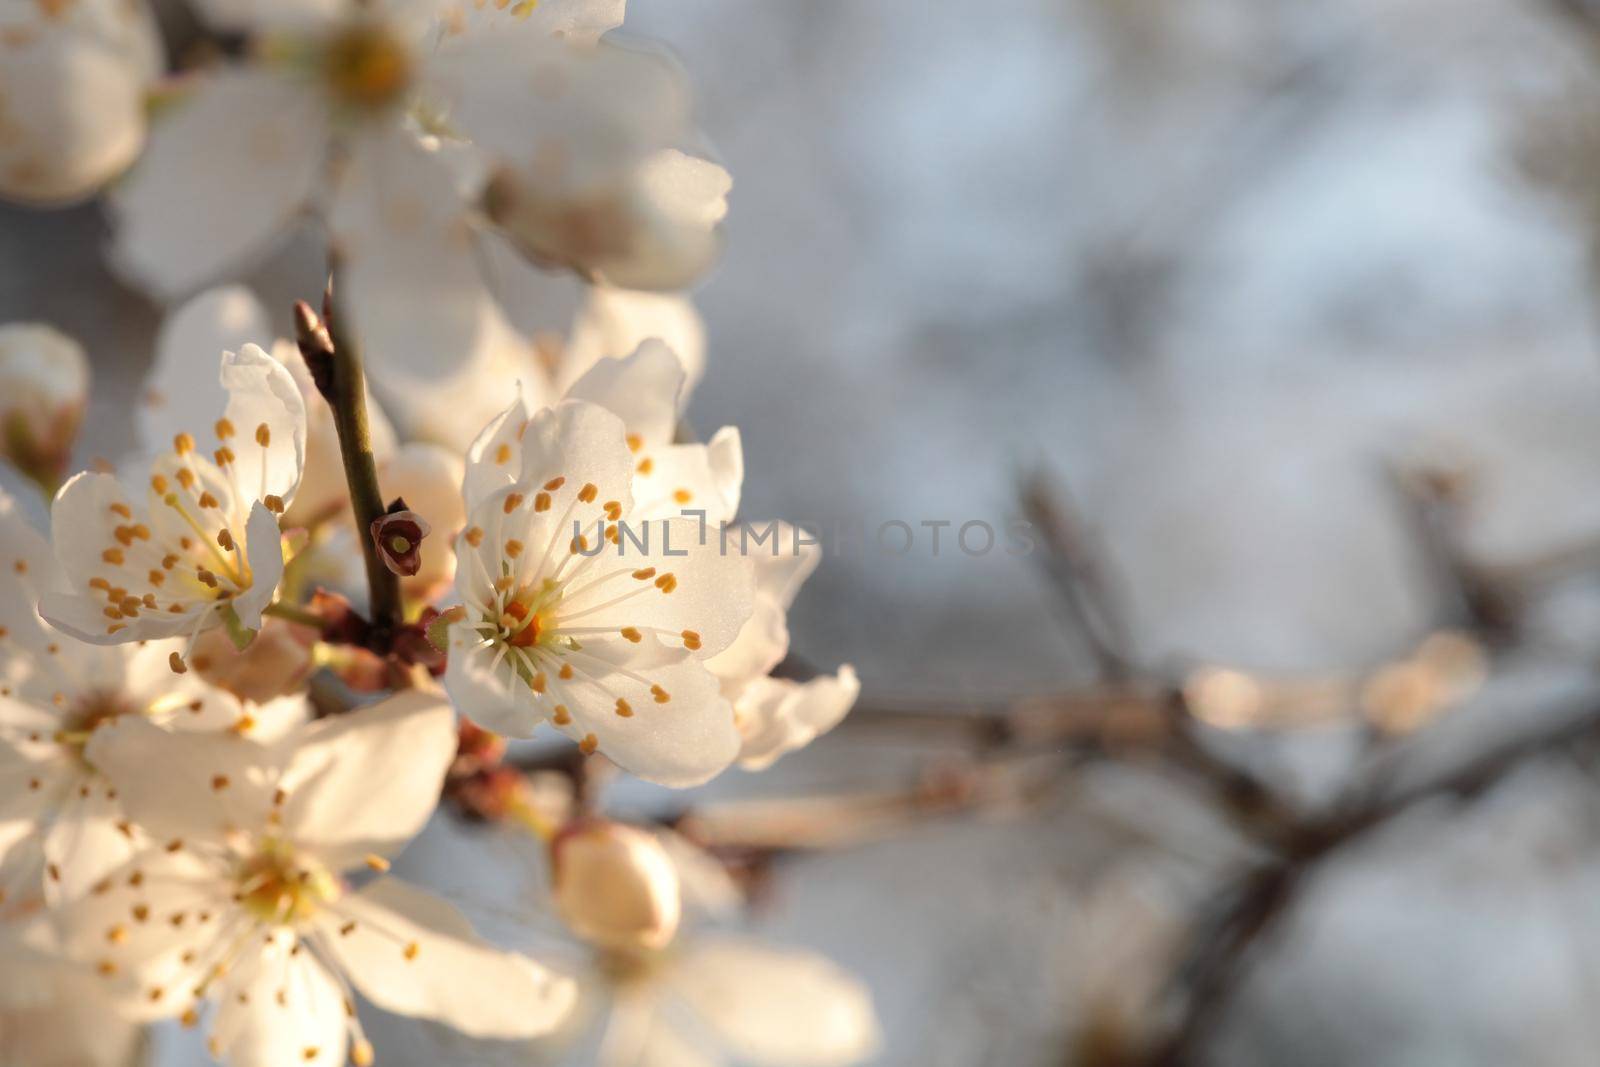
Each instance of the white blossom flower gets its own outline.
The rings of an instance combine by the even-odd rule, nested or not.
[[[249,344],[259,345],[288,370],[298,388],[306,413],[305,461],[301,481],[283,516],[283,526],[314,528],[349,505],[332,408],[318,390],[295,343],[275,336],[265,309],[247,288],[229,285],[201,292],[168,314],[158,335],[155,354],[138,410],[138,426],[145,449],[160,452],[194,421],[194,413],[222,410],[228,395],[211,369],[221,351],[239,351]],[[395,434],[382,409],[367,397],[369,432],[374,456],[381,464],[396,451]]]
[[[261,614],[270,604],[285,567],[278,518],[293,499],[302,474],[307,423],[301,394],[286,369],[259,348],[251,345],[221,358],[221,382],[229,397],[221,418],[199,437],[187,429],[176,434],[170,451],[153,461],[147,483],[138,494],[109,473],[82,473],[64,485],[51,510],[55,552],[72,584],[71,592],[44,594],[40,612],[59,629],[89,643],[106,644],[175,636],[193,637],[210,626],[224,625],[242,642],[260,626]],[[208,456],[200,451],[198,442],[208,436],[217,443]]]
[[[574,64],[601,63],[597,37],[615,24],[621,5],[603,0],[540,3],[506,24],[480,27],[442,0],[335,1],[286,5],[228,3],[224,21],[256,21],[267,32],[250,65],[229,66],[199,80],[152,131],[149,149],[113,199],[118,225],[115,259],[142,283],[165,296],[179,294],[267,249],[309,207],[324,215],[343,271],[341,290],[355,336],[379,358],[410,358],[413,363],[463,361],[489,341],[484,306],[490,298],[481,274],[471,206],[488,175],[484,160],[550,143],[595,162],[634,155],[634,147],[584,133],[575,143],[564,116],[577,102],[546,99]],[[609,109],[651,112],[647,102],[610,94]]]
[[[46,540],[23,520],[9,499],[0,498],[0,544],[9,556],[0,570],[0,903],[24,911],[42,898],[54,901],[73,898],[131,853],[137,834],[126,822],[114,787],[84,755],[89,742],[107,723],[124,716],[140,717],[180,731],[226,730],[260,742],[270,741],[308,716],[304,698],[294,696],[256,706],[208,685],[195,676],[173,677],[168,658],[182,646],[176,641],[106,647],[83,644],[52,630],[35,611],[39,596],[65,587]]]
[[[607,1012],[595,1061],[602,1067],[714,1067],[732,1061],[767,1067],[846,1067],[871,1059],[880,1045],[879,1029],[870,993],[858,979],[817,954],[762,944],[752,939],[691,927],[662,942],[619,941],[615,922],[593,922],[640,911],[641,900],[680,902],[702,917],[726,916],[739,900],[723,865],[676,833],[636,831],[659,847],[637,846],[619,854],[601,853],[637,866],[631,878],[642,883],[621,899],[634,908],[583,915],[567,928],[593,952],[595,967],[582,995]],[[559,906],[563,876],[559,833],[551,852],[552,891]],[[583,829],[581,822],[564,833]]]
[[[497,732],[526,737],[544,720],[643,778],[673,786],[695,785],[723,769],[738,752],[732,713],[702,661],[729,645],[751,610],[751,567],[746,559],[719,551],[717,540],[691,519],[641,519],[634,510],[636,459],[617,416],[594,404],[570,400],[534,416],[520,399],[485,430],[469,456],[464,492],[469,524],[457,541],[460,618],[451,627],[446,687],[462,712]]]
[[[133,161],[145,141],[145,94],[160,75],[164,61],[153,15],[142,0],[82,0],[56,4],[45,0],[5,0],[0,3],[0,183],[0,197],[50,206],[89,198]]]
[[[53,487],[64,472],[88,399],[90,371],[83,349],[75,340],[44,324],[19,323],[0,326],[0,452],[30,477]]]
[[[479,940],[455,908],[392,877],[379,877],[357,889],[344,875],[352,870],[382,870],[429,818],[456,748],[455,719],[444,700],[412,690],[370,707],[312,724],[273,751],[227,738],[167,734],[135,720],[117,721],[90,745],[89,754],[120,787],[131,812],[163,844],[139,856],[97,886],[66,914],[69,946],[126,995],[124,1010],[140,1018],[178,1017],[193,1026],[210,1005],[208,1048],[234,1067],[281,1067],[286,1064],[371,1064],[373,1054],[355,1011],[355,990],[383,1010],[441,1021],[475,1038],[518,1038],[546,1032],[566,1015],[574,996],[571,983]]]

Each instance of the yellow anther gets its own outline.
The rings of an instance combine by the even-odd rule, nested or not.
[[[687,504],[691,502],[693,498],[693,494],[687,489],[683,488],[678,488],[673,495],[675,501],[680,504]]]
[[[101,558],[106,563],[115,566],[121,566],[124,562],[125,557],[121,550],[116,548],[109,548],[102,552]]]
[[[580,751],[586,755],[590,755],[597,751],[599,743],[597,737],[592,733],[588,733],[579,744]]]
[[[652,685],[650,691],[656,703],[663,704],[670,702],[670,694],[658,685]]]
[[[234,462],[236,457],[231,448],[224,446],[214,451],[214,459],[218,466],[225,467]]]
[[[269,447],[271,442],[271,431],[269,426],[264,422],[256,428],[255,435],[255,439],[258,445],[263,448]]]
[[[563,680],[570,680],[574,675],[574,671],[570,664],[563,664],[558,671],[558,677]]]
[[[407,944],[403,951],[403,956],[408,962],[416,959],[421,948],[417,942],[413,941]]]
[[[565,705],[557,704],[553,711],[552,720],[557,726],[570,724],[571,720],[569,711]]]
[[[119,502],[111,505],[109,509],[111,512],[125,519],[131,519],[132,515],[131,511],[127,505]]]
[[[226,790],[230,784],[230,778],[226,775],[219,774],[213,776],[211,782],[211,788],[216,792],[220,792]]]
[[[580,490],[578,494],[578,499],[584,503],[591,503],[598,497],[598,487],[593,483],[586,483]]]
[[[551,506],[551,495],[547,492],[540,491],[535,498],[534,510],[537,512],[544,512],[549,510]]]
[[[187,672],[187,667],[181,654],[174,650],[169,656],[169,666],[172,672],[176,674],[183,674]]]
[[[273,494],[267,494],[263,499],[263,504],[268,510],[274,514],[280,515],[284,513],[285,509],[285,504],[283,500],[280,496]]]
[[[219,530],[216,537],[218,545],[225,550],[232,551],[236,545],[229,529],[225,527]]]
[[[553,492],[561,488],[564,484],[566,479],[562,476],[557,476],[544,483],[543,487],[546,491]]]
[[[546,691],[547,683],[547,676],[542,672],[536,672],[533,676],[530,682],[530,686],[536,694],[542,694]]]
[[[637,628],[630,626],[620,629],[621,636],[633,643],[640,643],[642,640],[642,634]]]
[[[167,492],[169,484],[166,478],[160,474],[153,474],[150,480],[151,487],[154,492],[159,495],[163,495]]]
[[[199,506],[203,508],[218,508],[219,504],[216,498],[208,491],[203,491],[198,500]]]
[[[681,634],[685,647],[692,651],[699,650],[702,646],[702,640],[700,635],[696,632],[692,630],[684,630]]]
[[[636,453],[642,449],[644,443],[642,437],[637,434],[628,434],[626,437],[626,444],[630,451]]]
[[[588,548],[588,543],[586,538],[581,534],[574,537],[570,543],[570,551],[574,554],[579,554],[587,552]]]
[[[463,536],[469,545],[475,548],[480,546],[484,537],[484,532],[480,527],[472,526],[465,531]]]
[[[511,447],[508,443],[501,443],[498,447],[495,454],[495,463],[503,465],[510,461],[513,451]]]
[[[632,572],[632,578],[639,580],[648,580],[654,577],[657,573],[655,567],[648,567]]]
[[[388,861],[382,857],[376,854],[367,854],[364,859],[365,864],[372,870],[380,873],[386,872],[390,869],[390,865]]]
[[[174,448],[177,454],[181,456],[193,451],[195,447],[195,442],[193,436],[186,432],[179,432],[174,439]]]
[[[654,465],[652,458],[647,456],[638,463],[636,467],[637,474],[648,475],[652,473]]]
[[[677,580],[671,573],[667,573],[660,576],[656,579],[654,584],[665,594],[671,593],[677,586]]]
[[[524,549],[523,543],[517,540],[513,539],[507,541],[505,545],[505,552],[508,558],[514,559],[518,558]]]
[[[232,437],[235,433],[235,429],[231,421],[224,417],[217,420],[214,427],[216,436],[221,440],[226,440]]]

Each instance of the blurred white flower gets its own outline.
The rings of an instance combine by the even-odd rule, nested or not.
[[[126,996],[123,1011],[145,1018],[177,1017],[194,1026],[210,1004],[209,1049],[234,1067],[279,1067],[289,1064],[371,1064],[373,1055],[355,1011],[352,987],[385,1011],[439,1020],[475,1038],[518,1038],[549,1031],[571,1008],[573,986],[520,956],[485,945],[452,906],[385,876],[355,889],[342,875],[356,869],[382,870],[429,818],[457,746],[454,717],[444,700],[415,690],[307,727],[273,750],[225,738],[169,734],[134,720],[117,721],[92,743],[88,754],[123,791],[129,810],[161,845],[138,856],[65,913],[68,945]]]
[[[613,985],[611,1011],[598,1061],[604,1067],[714,1067],[732,1061],[763,1067],[846,1067],[871,1059],[881,1045],[880,1033],[870,993],[858,979],[821,956],[800,950],[775,948],[748,939],[701,934],[654,958],[612,959],[608,975]]]
[[[41,205],[64,204],[90,197],[133,162],[145,140],[146,93],[160,75],[165,62],[153,15],[142,0],[80,0],[70,3],[47,3],[36,0],[0,1],[0,197]]]
[[[461,711],[491,730],[526,737],[545,720],[643,778],[675,787],[701,783],[727,766],[739,749],[732,713],[702,661],[729,645],[751,610],[751,566],[745,558],[720,552],[716,532],[687,519],[642,520],[633,509],[635,463],[621,419],[596,405],[572,400],[533,415],[520,399],[485,430],[470,454],[464,490],[469,525],[457,541],[457,588],[463,616],[451,626],[447,687]]]
[[[485,191],[485,210],[534,261],[568,267],[596,282],[636,290],[676,290],[686,288],[711,266],[720,250],[719,224],[726,214],[731,178],[721,166],[676,148],[693,134],[688,93],[681,71],[662,58],[612,46],[588,52],[558,52],[544,71],[537,135],[513,128],[511,115],[501,116],[503,133],[496,142],[495,169]]]
[[[40,484],[54,488],[64,474],[88,400],[90,373],[83,349],[77,342],[46,324],[17,323],[0,326],[0,453]]]
[[[250,344],[261,346],[288,370],[298,388],[306,413],[306,452],[301,481],[283,516],[284,527],[312,527],[347,508],[348,498],[332,409],[312,380],[302,356],[293,342],[276,337],[265,309],[249,290],[238,285],[205,290],[168,314],[157,338],[155,354],[137,414],[141,441],[149,452],[160,451],[193,422],[195,412],[219,410],[226,404],[227,393],[210,369],[223,351],[238,351]],[[367,397],[369,431],[374,454],[381,464],[396,451],[395,434],[381,408]]]
[[[241,645],[260,627],[262,611],[269,606],[285,568],[278,520],[299,486],[305,457],[306,415],[299,390],[285,368],[257,346],[221,357],[221,381],[229,401],[209,433],[218,446],[208,456],[198,451],[198,438],[187,429],[176,434],[170,451],[153,461],[143,501],[114,475],[85,472],[74,477],[58,494],[51,512],[55,551],[73,589],[42,596],[41,613],[59,629],[90,643],[109,644],[181,635],[192,639],[206,628],[223,624]],[[203,414],[181,403],[177,409],[195,428]],[[174,653],[174,669],[181,670],[181,655]]]
[[[102,647],[83,644],[52,630],[34,610],[40,596],[65,586],[46,540],[22,519],[9,499],[0,497],[0,544],[9,556],[0,572],[0,812],[0,902],[13,912],[25,911],[39,902],[73,898],[131,854],[137,834],[126,822],[114,788],[85,757],[85,749],[101,727],[122,716],[135,716],[181,731],[227,730],[256,741],[271,741],[309,716],[304,699],[296,695],[256,707],[190,676],[175,679],[167,662],[182,643],[173,641]]]
[[[470,12],[436,0],[288,4],[290,12],[250,3],[221,4],[223,22],[246,22],[265,33],[251,63],[200,76],[154,128],[148,152],[112,200],[118,224],[115,258],[143,284],[163,295],[176,296],[268,249],[309,208],[324,217],[341,270],[341,294],[353,333],[375,358],[423,378],[437,377],[499,343],[504,326],[482,273],[480,196],[493,170],[538,165],[546,198],[602,198],[651,153],[681,139],[689,115],[679,73],[664,61],[597,42],[620,15],[620,4],[606,2],[529,4],[521,17],[480,23]],[[656,181],[676,200],[683,181]],[[660,260],[665,239],[652,235],[649,247]]]

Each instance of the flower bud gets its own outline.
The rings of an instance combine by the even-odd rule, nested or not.
[[[655,837],[638,829],[603,820],[577,822],[560,833],[551,844],[554,902],[565,923],[578,935],[599,946],[619,950],[660,949],[672,940],[682,915],[679,877],[669,856]]]
[[[416,575],[420,571],[422,560],[422,542],[430,531],[430,526],[421,516],[405,508],[402,501],[396,500],[396,507],[370,524],[370,533],[380,558],[388,569],[397,576],[408,577]]]
[[[3,455],[29,476],[52,490],[65,471],[87,401],[90,372],[82,349],[75,341],[51,327],[39,324],[13,324],[0,327],[0,430]]]

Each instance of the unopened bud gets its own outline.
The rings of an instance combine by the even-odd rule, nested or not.
[[[607,821],[597,820],[576,823],[557,835],[551,846],[553,893],[557,910],[573,932],[598,946],[621,950],[660,949],[673,940],[681,917],[681,894],[678,874],[668,854],[656,838],[642,830]]]
[[[49,326],[37,324],[13,324],[0,327],[0,452],[30,477],[52,490],[65,471],[87,401],[89,371],[84,352],[77,342]]]
[[[390,512],[371,522],[370,532],[380,558],[391,572],[404,578],[418,574],[422,564],[421,543],[430,531],[429,524],[419,515],[404,508],[403,502],[398,500]]]

